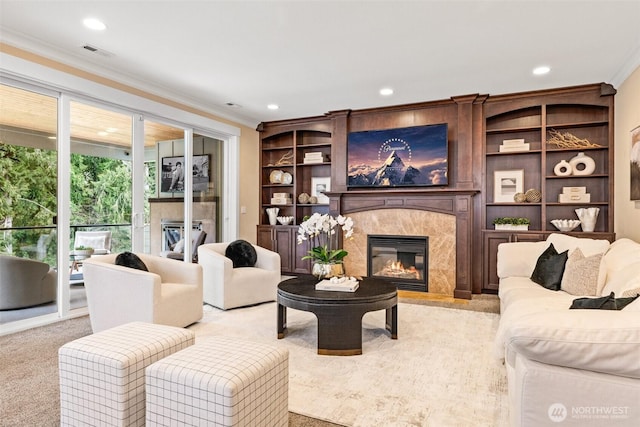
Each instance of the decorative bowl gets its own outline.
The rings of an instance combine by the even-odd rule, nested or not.
[[[293,216],[279,216],[278,215],[277,220],[281,225],[287,225],[291,223],[293,219]]]
[[[558,230],[565,232],[571,231],[579,225],[580,225],[581,221],[580,220],[560,219],[555,219],[550,221]]]

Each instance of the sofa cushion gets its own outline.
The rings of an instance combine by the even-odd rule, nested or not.
[[[147,267],[143,261],[136,254],[129,252],[125,252],[118,254],[115,260],[115,264],[118,265],[136,269],[144,271],[149,271]]]
[[[548,243],[542,241],[537,242],[515,242],[505,243],[498,245],[497,266],[497,274],[500,279],[510,277],[519,276],[529,278],[534,270],[538,258],[544,251],[548,247]]]
[[[622,270],[632,264],[640,263],[640,244],[627,238],[622,238],[612,243],[609,248],[604,257],[608,272],[610,274],[614,272]]]
[[[610,246],[609,240],[584,238],[579,238],[559,233],[551,233],[546,240],[547,244],[554,244],[556,250],[560,253],[568,250],[570,254],[577,248],[579,247],[584,255],[584,256],[589,257],[593,255],[606,252]]]
[[[257,254],[255,249],[252,244],[244,240],[236,240],[228,245],[225,251],[225,256],[233,261],[233,268],[246,267],[254,267],[257,261]]]
[[[640,352],[640,317],[636,312],[624,310],[620,311],[598,310],[566,310],[547,311],[542,315],[535,313],[515,318],[504,329],[504,340],[510,351],[514,351],[530,359],[549,364],[606,373],[640,379],[640,364],[637,359]]]
[[[586,258],[578,246],[568,257],[561,283],[561,289],[566,292],[573,295],[593,296],[597,295],[599,281],[604,282],[604,274],[601,274],[601,269],[604,273],[604,268],[601,268],[603,254],[597,254]]]
[[[561,285],[562,278],[568,256],[568,250],[558,254],[553,244],[551,244],[549,246],[539,257],[531,277],[532,281],[539,284],[548,289],[555,290],[559,290]]]
[[[628,264],[622,268],[617,270],[608,270],[607,280],[605,285],[600,295],[606,295],[612,292],[614,292],[617,297],[623,296],[626,291],[640,288],[640,261],[630,264]],[[634,295],[626,295],[630,297]]]

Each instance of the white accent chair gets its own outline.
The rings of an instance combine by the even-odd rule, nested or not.
[[[114,264],[118,254],[110,254],[98,257],[93,257],[84,261],[84,278],[91,324],[94,333],[126,323],[137,321],[181,327],[185,327],[200,320],[203,315],[203,280],[202,267],[197,264],[180,262],[162,257],[139,253],[138,256],[148,268],[148,272]]]
[[[203,280],[204,302],[224,310],[276,300],[277,287],[281,279],[280,254],[253,244],[257,254],[257,261],[255,267],[244,267],[234,268],[232,260],[224,255],[229,242],[225,243],[214,243],[201,245],[198,249],[198,263],[203,267]]]

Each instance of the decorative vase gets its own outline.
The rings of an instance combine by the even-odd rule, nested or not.
[[[574,209],[581,223],[581,227],[584,232],[594,232],[597,219],[600,208],[580,208],[578,209]]]
[[[312,273],[317,279],[321,280],[332,277],[337,276],[343,276],[345,275],[343,262],[331,263],[315,262],[312,267]]]
[[[582,152],[579,152],[576,156],[569,160],[569,164],[571,165],[573,175],[591,175],[595,170],[595,163],[594,159],[586,155]]]
[[[279,208],[267,208],[266,210],[269,220],[270,225],[276,225],[277,223],[277,217],[279,212]]]
[[[554,174],[557,176],[568,176],[572,174],[573,170],[573,169],[570,163],[565,160],[562,160],[554,166]]]

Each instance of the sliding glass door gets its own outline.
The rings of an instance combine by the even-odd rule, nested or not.
[[[58,233],[57,218],[58,202],[57,100],[54,94],[39,93],[33,90],[5,85],[0,85],[0,172],[0,266],[0,331],[4,324],[50,314],[54,316],[58,309],[57,298],[58,288],[57,273],[59,269],[57,256],[58,244]]]
[[[235,219],[229,220],[231,209],[225,206],[223,199],[229,200],[228,173],[237,170],[222,167],[228,161],[230,140],[237,144],[237,137],[215,132],[215,126],[204,126],[205,131],[194,132],[194,128],[85,97],[52,90],[3,77],[0,87],[0,248],[1,269],[16,268],[3,261],[38,262],[47,277],[41,293],[47,301],[27,299],[27,294],[34,289],[0,281],[0,334],[48,323],[57,319],[86,314],[87,306],[82,269],[84,260],[111,252],[134,251],[164,256],[183,239],[182,261],[194,262],[198,244],[235,237]],[[211,125],[209,121],[190,115],[196,123]],[[159,109],[170,115],[176,111]]]

